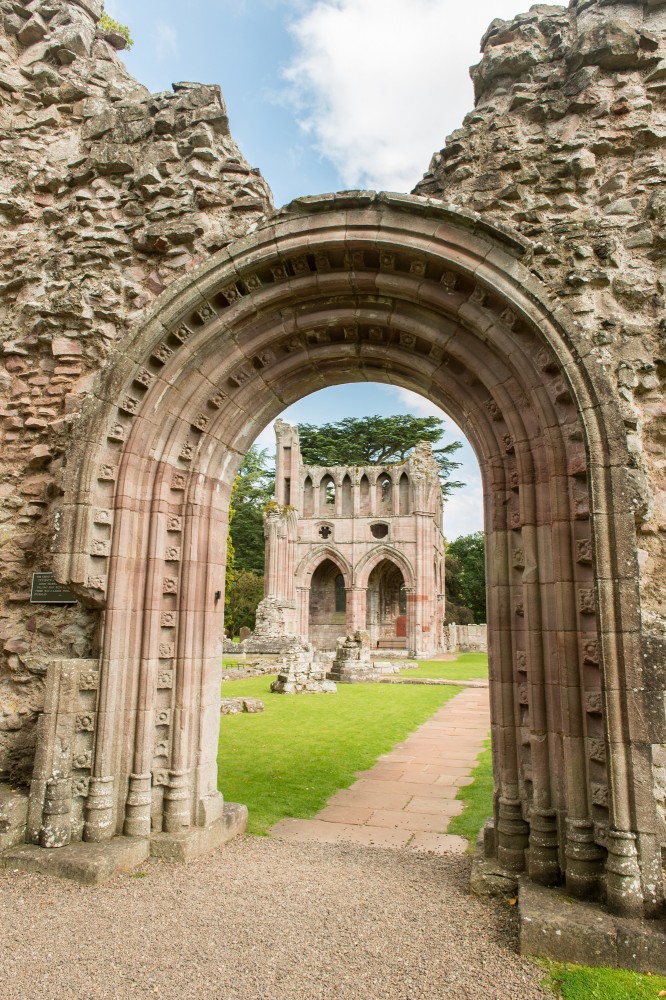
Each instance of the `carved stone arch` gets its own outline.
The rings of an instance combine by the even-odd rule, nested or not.
[[[401,570],[405,584],[408,589],[414,588],[416,580],[415,571],[413,566],[400,550],[390,545],[378,545],[366,554],[354,568],[354,585],[359,588],[367,588],[369,577],[373,569],[383,561],[388,561],[394,563]]]
[[[498,857],[504,867],[548,883],[564,877],[571,893],[597,893],[605,882],[610,906],[624,913],[656,913],[662,902],[659,860],[660,829],[651,784],[633,779],[644,765],[647,743],[666,743],[666,732],[648,702],[640,650],[640,611],[633,502],[638,500],[618,397],[596,351],[565,307],[521,259],[530,249],[526,240],[473,216],[418,197],[355,193],[300,200],[169,288],[108,360],[75,428],[62,479],[64,494],[55,536],[55,576],[103,613],[99,706],[83,836],[100,842],[122,831],[149,837],[152,781],[154,822],[169,834],[204,825],[217,808],[217,703],[224,606],[214,595],[224,587],[229,498],[235,473],[252,440],[285,407],[316,388],[353,379],[387,381],[422,393],[447,411],[474,445],[481,466],[488,540],[488,598]],[[156,747],[155,718],[162,703],[178,721]],[[170,675],[170,689],[157,684]]]
[[[347,590],[352,586],[353,578],[353,572],[352,568],[344,556],[332,546],[320,545],[307,554],[297,566],[295,574],[297,587],[308,587],[313,574],[321,563],[328,560],[336,565],[343,577]]]

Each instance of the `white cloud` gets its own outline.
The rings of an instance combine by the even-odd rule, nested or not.
[[[176,30],[170,25],[163,21],[159,21],[156,26],[155,31],[155,49],[159,58],[165,58],[176,53],[178,49],[177,34]]]
[[[483,491],[481,479],[479,475],[475,477],[462,469],[456,471],[464,477],[465,487],[459,491],[455,491],[445,503],[443,525],[444,535],[448,541],[452,541],[459,537],[482,531],[484,527],[483,510]]]
[[[297,108],[301,123],[322,155],[333,162],[345,186],[409,191],[423,174],[433,152],[442,147],[445,136],[460,124],[465,113],[472,109],[472,90],[467,67],[479,59],[479,40],[493,17],[509,17],[524,10],[526,0],[475,0],[465,6],[450,0],[319,0],[293,21],[291,28],[298,50],[285,72],[292,102]]]

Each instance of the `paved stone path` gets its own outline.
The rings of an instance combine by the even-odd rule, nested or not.
[[[470,774],[490,728],[488,689],[468,688],[453,698],[430,719],[390,752],[382,756],[369,771],[358,772],[358,779],[350,788],[337,791],[314,819],[283,819],[272,827],[271,834],[290,841],[348,842],[377,847],[405,848],[443,853],[465,851],[468,843],[464,838],[444,833],[450,819],[462,810],[463,804],[455,798],[460,787],[471,782]]]

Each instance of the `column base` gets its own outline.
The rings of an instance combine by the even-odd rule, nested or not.
[[[662,920],[647,920],[617,917],[595,903],[574,899],[563,890],[537,885],[521,877],[519,891],[520,951],[524,956],[546,958],[556,961],[585,965],[603,966],[664,975],[666,971],[666,922]]]
[[[95,886],[101,885],[119,874],[130,872],[149,857],[150,842],[145,838],[115,837],[101,843],[77,842],[58,848],[44,848],[29,844],[24,844],[6,851],[0,857],[0,864],[5,868],[69,879],[84,885]]]
[[[241,804],[225,802],[222,815],[208,826],[194,827],[180,831],[167,833],[163,832],[153,833],[150,838],[150,856],[173,862],[185,862],[216,849],[244,832],[247,826],[248,814],[247,806]]]
[[[79,841],[60,848],[44,848],[31,844],[22,844],[0,853],[0,868],[11,869],[69,879],[84,885],[98,886],[123,873],[128,873],[152,856],[175,862],[184,862],[214,850],[245,831],[248,817],[247,806],[225,802],[222,814],[206,827],[196,827],[173,833],[155,833],[149,838],[118,836],[99,843]]]

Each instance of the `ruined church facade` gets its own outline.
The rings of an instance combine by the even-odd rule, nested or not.
[[[443,503],[438,467],[427,444],[418,445],[404,463],[386,466],[350,467],[317,467],[303,464],[297,428],[282,421],[276,421],[276,498],[265,514],[266,552],[266,606],[282,609],[281,621],[286,634],[292,633],[313,644],[316,649],[334,650],[339,636],[367,630],[372,649],[425,658],[441,649],[444,614],[444,538],[442,532]]]

